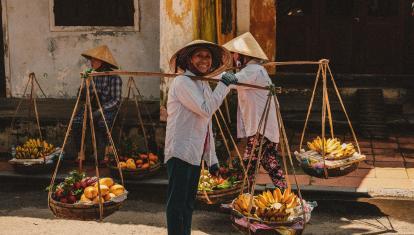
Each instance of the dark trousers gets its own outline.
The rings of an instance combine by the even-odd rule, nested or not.
[[[167,169],[169,181],[168,189],[166,214],[167,218],[168,235],[187,235],[191,234],[192,213],[193,213],[197,190],[201,167],[192,165],[177,158],[172,158],[167,161]]]

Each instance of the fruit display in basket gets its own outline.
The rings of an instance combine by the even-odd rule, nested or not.
[[[148,153],[150,154],[140,154],[136,156],[132,157],[120,157],[121,160],[118,165],[121,169],[138,170],[145,170],[150,168],[158,163],[158,156],[152,153]]]
[[[127,169],[135,170],[137,168],[135,163],[134,159],[131,158],[126,161],[126,165]]]
[[[124,169],[128,168],[127,167],[126,163],[124,162],[120,162],[119,164],[119,168]]]
[[[72,171],[69,175],[64,181],[53,187],[52,198],[57,201],[64,203],[72,204],[77,202],[84,203],[99,203],[98,177],[86,177],[85,173],[80,173],[76,171]],[[103,202],[109,201],[113,198],[117,196],[122,195],[125,191],[124,187],[120,185],[114,183],[114,179],[107,177],[99,179],[100,190],[102,199],[100,200]]]
[[[115,195],[116,196],[118,196],[124,193],[125,192],[125,188],[122,185],[116,184],[112,186],[109,190],[109,192]]]
[[[26,141],[22,146],[17,146],[16,149],[16,153],[15,157],[18,159],[36,159],[45,157],[54,152],[56,148],[51,144],[48,143],[44,140],[37,139],[33,139],[31,138]]]
[[[226,179],[222,178],[221,176],[217,177],[211,175],[208,170],[201,170],[199,182],[198,187],[198,191],[211,191],[219,189],[226,189],[232,187],[236,182],[236,177],[230,177]]]
[[[88,187],[84,189],[84,191],[83,195],[87,198],[92,200],[94,198],[98,195],[98,191],[96,187],[92,186],[88,186]]]
[[[336,158],[340,158],[344,157],[351,156],[356,152],[354,145],[351,143],[346,144],[346,143],[341,144],[340,140],[337,138],[330,138],[326,139],[326,137],[322,142],[322,140],[319,136],[312,141],[307,143],[309,149],[313,150],[321,154],[323,154],[322,153],[324,149],[326,156],[330,156]]]
[[[105,185],[109,188],[114,185],[114,182],[112,178],[107,177],[105,178],[101,178],[99,181],[99,182],[101,185]]]
[[[250,194],[241,194],[235,199],[233,204],[233,208],[242,214],[246,216],[254,215],[254,208],[252,204],[250,211],[252,213],[249,213],[249,205],[253,202],[252,199],[252,195]]]
[[[284,190],[283,195],[279,188],[276,188],[273,192],[269,191],[265,191],[259,195],[254,197],[254,204],[256,207],[256,213],[258,217],[266,221],[277,221],[286,218],[293,210],[299,203],[297,196],[292,192],[291,192],[290,188]]]
[[[105,186],[107,185],[100,184],[100,186],[99,188],[97,183],[96,185],[95,183],[95,187],[97,191],[98,191],[100,187],[101,194],[101,195],[105,196],[105,195],[109,194],[109,187]]]
[[[248,209],[251,202],[251,194],[243,194],[234,200],[233,207],[235,210],[246,216],[249,216],[261,219],[262,220],[271,222],[283,220],[287,219],[287,218],[299,204],[299,200],[295,194],[288,188],[282,193],[280,189],[276,188],[273,192],[271,191],[265,191],[258,195],[253,197],[250,213]]]

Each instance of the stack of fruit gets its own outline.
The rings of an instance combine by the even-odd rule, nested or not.
[[[276,188],[273,192],[268,191],[264,191],[263,193],[253,197],[251,209],[249,214],[249,206],[251,199],[251,194],[243,194],[234,200],[233,204],[233,208],[240,213],[246,216],[250,216],[268,222],[282,222],[287,220],[290,215],[294,212],[294,208],[299,205],[299,200],[295,194],[288,188],[282,193],[280,189]]]
[[[345,143],[341,144],[340,140],[337,138],[330,138],[326,139],[322,140],[319,136],[311,142],[306,143],[310,149],[317,152],[321,154],[325,153],[325,156],[330,157],[334,159],[339,159],[352,156],[356,151],[352,143],[348,143],[348,144]]]
[[[115,184],[112,178],[103,178],[99,180],[101,195],[101,202],[103,203],[110,200],[115,197],[121,195],[125,192],[125,190],[123,186],[118,184]],[[99,196],[98,185],[96,182],[93,186],[89,186],[85,188],[83,193],[80,198],[80,202],[85,203],[92,203],[96,204],[99,203]]]
[[[65,180],[52,188],[52,198],[57,201],[64,203],[73,204],[77,202],[88,203],[99,203],[98,188],[98,177],[86,177],[85,173],[81,173],[77,171],[73,171],[68,174],[70,175],[64,179]],[[124,186],[114,183],[113,179],[109,178],[103,178],[99,180],[102,198],[102,202],[108,201],[112,198],[120,195],[125,192]]]
[[[55,147],[53,145],[39,139],[29,139],[21,146],[17,146],[16,149],[16,153],[15,158],[18,159],[34,159],[43,158],[49,155],[55,151]]]
[[[236,178],[237,177],[233,176],[226,178],[221,177],[225,176],[228,171],[228,169],[224,168],[220,168],[220,176],[216,177],[211,175],[208,170],[201,170],[201,172],[198,187],[198,191],[208,191],[206,192],[222,189],[226,189],[230,188],[236,184]]]
[[[130,157],[121,157],[120,159],[119,166],[121,169],[138,170],[145,170],[151,168],[158,163],[158,158],[155,154],[151,153],[147,154],[139,154],[138,156]]]

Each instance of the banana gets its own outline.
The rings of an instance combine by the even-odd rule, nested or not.
[[[317,151],[317,149],[314,144],[313,142],[307,142],[307,147],[308,145],[309,149],[316,151]]]
[[[291,202],[286,205],[287,210],[288,209],[293,208],[297,206],[297,202],[296,197],[294,201],[293,199]]]
[[[273,195],[270,191],[266,191],[266,193],[268,200],[271,204],[275,203],[275,198],[274,200]]]
[[[257,198],[257,199],[267,207],[269,203],[265,197],[261,194],[262,195],[258,195]]]
[[[281,198],[282,198],[282,194],[280,189],[276,187],[277,188],[273,191],[273,195],[274,197],[276,202],[280,202]]]
[[[281,201],[283,203],[285,203],[289,196],[291,192],[291,190],[289,186],[287,189],[286,188],[283,194],[283,197]]]
[[[267,206],[260,201],[258,200],[256,200],[254,201],[255,205],[259,207],[259,209],[266,208]]]

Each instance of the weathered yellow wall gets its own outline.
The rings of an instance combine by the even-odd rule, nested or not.
[[[50,0],[2,0],[4,24],[3,29],[7,37],[5,44],[6,75],[8,82],[9,96],[21,96],[29,73],[34,71],[47,95],[51,97],[75,97],[79,83],[79,72],[86,67],[86,60],[79,56],[81,52],[101,44],[107,44],[111,49],[116,59],[124,70],[136,70],[159,71],[159,1],[147,0],[139,0],[140,24],[140,31],[66,31],[56,32],[51,30],[49,14],[50,8]],[[137,80],[145,99],[159,99],[159,79],[141,78]],[[47,78],[42,78],[43,74],[47,74]]]

